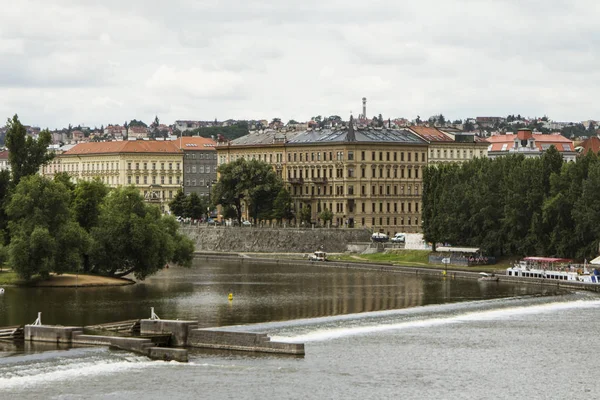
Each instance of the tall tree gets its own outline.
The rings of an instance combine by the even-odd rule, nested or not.
[[[133,273],[137,279],[144,279],[148,276],[162,269],[167,263],[172,262],[187,267],[191,265],[194,247],[192,241],[178,232],[179,224],[171,216],[162,216],[158,208],[145,203],[138,190],[133,187],[117,188],[110,192],[100,210],[98,226],[92,229],[92,237],[94,242],[91,255],[91,263],[95,271],[114,276],[123,276]]]
[[[11,239],[9,255],[12,268],[24,279],[30,279],[35,273],[47,278],[51,272],[58,273],[78,270],[82,262],[82,257],[89,247],[89,238],[87,234],[73,219],[69,208],[70,194],[62,183],[51,181],[38,175],[34,175],[23,178],[16,188],[6,210],[10,219],[9,228]]]
[[[21,179],[25,176],[33,175],[38,173],[41,166],[50,161],[53,157],[53,153],[48,152],[48,147],[51,143],[51,134],[47,129],[40,132],[37,140],[32,137],[27,135],[26,129],[19,120],[16,113],[13,118],[7,121],[6,145],[9,151],[9,162],[11,166],[13,184],[17,185]]]
[[[93,228],[98,225],[98,218],[101,205],[109,190],[107,186],[97,178],[91,181],[79,181],[75,187],[72,205],[74,216],[79,225],[88,232]]]
[[[212,188],[212,203],[224,206],[229,206],[235,209],[237,221],[241,224],[243,204],[247,204],[251,216],[256,222],[261,216],[267,218],[268,211],[272,210],[273,201],[282,187],[282,183],[269,164],[262,161],[254,160],[246,161],[243,157],[233,162],[221,165],[218,169],[220,179]]]
[[[289,220],[294,217],[293,206],[292,198],[289,192],[286,188],[282,187],[276,197],[273,203],[273,218],[277,220],[280,224],[284,220]]]
[[[186,196],[182,190],[179,190],[169,204],[169,208],[172,213],[176,216],[181,217],[185,217],[186,211]]]

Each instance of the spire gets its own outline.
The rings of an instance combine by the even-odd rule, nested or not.
[[[346,139],[347,142],[356,142],[356,138],[354,130],[354,122],[352,114],[350,117]]]

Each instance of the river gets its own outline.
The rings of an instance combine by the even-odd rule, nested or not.
[[[509,399],[588,399],[600,396],[594,373],[600,361],[594,356],[595,338],[600,329],[600,298],[590,293],[559,293],[533,285],[513,285],[386,273],[305,266],[301,267],[197,261],[192,269],[170,268],[142,283],[127,287],[74,289],[46,288],[42,289],[8,288],[0,300],[0,326],[31,323],[40,311],[45,324],[79,325],[101,323],[149,316],[151,306],[162,319],[197,319],[201,326],[234,326],[230,329],[268,332],[275,340],[306,343],[306,356],[296,357],[217,351],[191,350],[189,364],[155,361],[129,353],[101,348],[58,349],[52,346],[34,346],[25,350],[6,347],[0,353],[0,399],[166,399],[395,399]],[[233,302],[226,299],[229,291],[234,292]]]

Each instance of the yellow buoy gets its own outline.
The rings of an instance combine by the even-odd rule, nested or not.
[[[230,301],[233,299],[233,294],[231,293],[229,293],[228,298]]]

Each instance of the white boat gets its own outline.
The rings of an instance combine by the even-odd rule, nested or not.
[[[539,257],[527,257],[507,269],[506,274],[508,276],[569,281],[600,284],[600,272],[595,269],[591,272],[587,269],[587,264],[582,265],[574,264],[571,259]]]
[[[499,279],[500,278],[493,273],[489,274],[484,272],[480,272],[480,276],[478,279],[478,281],[498,281]]]
[[[371,238],[373,242],[388,242],[389,240],[389,236],[386,234],[382,232],[376,232],[372,234]]]
[[[314,253],[309,256],[309,260],[312,261],[327,261],[327,256],[325,252],[321,251],[315,251]]]

